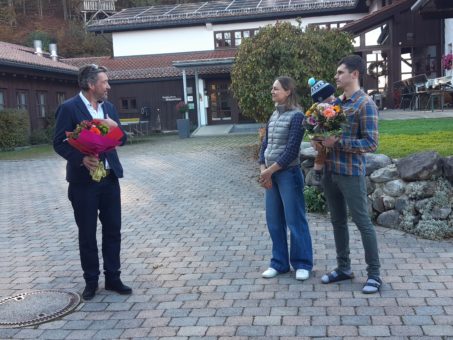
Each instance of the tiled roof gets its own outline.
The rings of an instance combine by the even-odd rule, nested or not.
[[[220,50],[197,52],[166,54],[141,56],[121,57],[99,57],[77,58],[65,59],[64,62],[77,67],[87,64],[95,64],[105,66],[109,70],[108,75],[111,80],[132,80],[162,78],[172,78],[181,77],[182,71],[172,65],[174,61],[210,60],[210,61],[218,59],[231,58],[235,57],[236,49],[226,49]],[[200,67],[199,71],[199,75],[208,74],[230,73],[230,66],[220,65],[222,66],[214,66]],[[194,69],[187,69],[185,74],[194,75]]]
[[[73,66],[59,61],[55,61],[50,58],[48,53],[45,53],[41,56],[36,55],[34,50],[35,49],[19,45],[4,42],[0,42],[0,65],[7,65],[30,69],[30,68],[45,71],[69,74],[76,74],[78,69]]]
[[[315,13],[322,15],[326,12],[330,14],[343,11],[356,9],[360,0],[230,0],[228,1],[212,1],[166,5],[159,5],[144,7],[127,8],[107,18],[100,20],[95,20],[87,26],[89,31],[110,32],[134,29],[141,29],[202,24],[209,22],[218,22],[272,18],[294,17],[308,15]]]

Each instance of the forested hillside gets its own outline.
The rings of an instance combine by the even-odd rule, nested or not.
[[[111,44],[109,35],[97,36],[84,30],[84,16],[81,12],[83,0],[0,0],[0,41],[9,42],[33,47],[33,40],[38,39],[43,41],[43,49],[47,50],[49,43],[57,43],[59,55],[65,57],[96,56],[111,54]],[[117,11],[124,8],[144,6],[159,4],[169,4],[189,2],[201,2],[196,0],[116,0],[115,5]]]

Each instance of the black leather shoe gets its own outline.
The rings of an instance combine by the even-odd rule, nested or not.
[[[124,285],[120,279],[119,279],[112,281],[107,281],[106,279],[105,288],[107,290],[111,290],[123,295],[128,295],[132,293],[132,288],[128,287],[129,286]]]
[[[83,299],[85,300],[89,300],[93,299],[98,288],[98,285],[87,284],[82,294]]]

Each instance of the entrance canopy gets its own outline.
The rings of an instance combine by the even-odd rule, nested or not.
[[[203,97],[204,91],[200,92],[199,85],[199,70],[208,68],[213,69],[218,69],[220,73],[225,73],[225,69],[230,70],[232,65],[234,62],[234,57],[227,57],[225,58],[218,58],[206,59],[190,60],[174,61],[173,66],[177,68],[182,70],[184,101],[187,105],[188,100],[187,89],[187,84],[186,69],[193,69],[195,77],[195,88],[198,125],[201,126],[204,121],[200,107],[200,97]],[[188,118],[188,114],[186,112],[186,118]]]

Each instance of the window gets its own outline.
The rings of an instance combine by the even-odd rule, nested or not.
[[[45,92],[37,92],[36,96],[37,102],[37,108],[38,116],[41,117],[45,117],[46,115],[47,108],[46,104],[47,100],[47,93]]]
[[[257,34],[260,31],[257,29],[249,29],[245,30],[228,31],[220,32],[214,32],[215,44],[215,49],[222,48],[236,47],[240,46],[244,39],[248,38]]]
[[[308,27],[310,28],[314,28],[316,27],[320,29],[329,29],[327,30],[333,29],[337,29],[341,28],[351,21],[345,21],[343,22],[335,22],[323,23],[309,24]]]
[[[5,109],[6,105],[6,90],[4,89],[0,89],[0,111]]]
[[[61,92],[57,92],[57,97],[56,95],[57,101],[57,105],[61,105],[65,100],[65,93]]]
[[[120,110],[123,111],[136,112],[137,110],[137,103],[136,98],[121,98],[120,101]]]
[[[17,104],[17,108],[21,110],[28,110],[28,92],[24,90],[18,90],[16,94]]]

